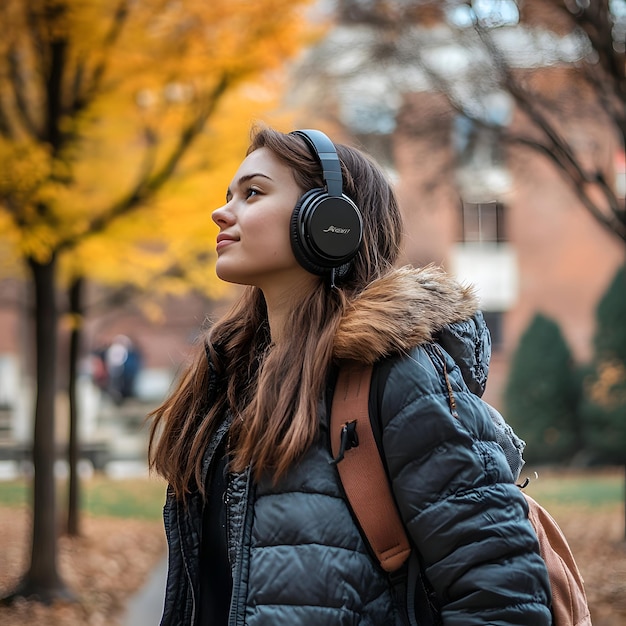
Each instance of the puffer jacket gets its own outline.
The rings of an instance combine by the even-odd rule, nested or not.
[[[367,287],[341,322],[333,347],[337,362],[347,358],[375,364],[371,391],[380,410],[381,438],[392,487],[411,540],[421,556],[429,583],[435,589],[445,626],[524,625],[541,626],[551,624],[549,582],[533,531],[527,519],[527,508],[497,440],[497,429],[480,397],[486,381],[490,339],[479,315],[473,294],[433,267],[415,271],[407,268],[396,271]],[[336,467],[331,462],[328,422],[333,376],[325,398],[320,401],[318,439],[277,485],[268,476],[254,483],[249,472],[229,475],[226,497],[229,555],[234,580],[229,626],[399,626],[402,621],[389,577],[372,558],[343,493]],[[202,499],[193,493],[186,508],[168,491],[164,517],[169,549],[169,567],[162,626],[195,626],[202,519]],[[205,453],[204,470],[206,475],[229,424],[225,419]],[[213,380],[211,393],[219,393],[219,383]],[[454,394],[455,409],[450,406],[450,390]]]

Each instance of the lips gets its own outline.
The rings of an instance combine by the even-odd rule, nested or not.
[[[220,233],[217,237],[217,242],[216,249],[218,252],[225,247],[237,241],[237,240],[234,236],[224,233]]]

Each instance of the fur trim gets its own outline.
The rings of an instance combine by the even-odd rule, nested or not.
[[[407,351],[420,344],[431,341],[434,335],[446,325],[471,318],[478,308],[478,300],[472,287],[462,286],[442,269],[431,265],[420,269],[405,267],[395,270],[373,282],[356,297],[347,310],[338,328],[334,344],[334,355],[337,360],[349,359],[372,364],[383,357]]]

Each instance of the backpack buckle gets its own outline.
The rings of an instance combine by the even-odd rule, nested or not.
[[[354,421],[347,422],[342,426],[340,434],[340,445],[338,454],[336,458],[332,459],[329,463],[335,465],[339,463],[344,458],[345,452],[359,445],[358,435],[356,431],[357,421],[353,420]]]

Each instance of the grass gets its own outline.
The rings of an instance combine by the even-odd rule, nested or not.
[[[86,485],[84,501],[86,510],[93,515],[152,520],[160,520],[165,497],[165,485],[163,481],[155,479],[130,479],[113,481],[109,479],[98,478],[92,480]]]
[[[624,471],[620,468],[597,471],[562,471],[538,469],[538,478],[534,478],[534,469],[523,470],[522,478],[531,477],[531,481],[525,491],[548,509],[552,506],[587,506],[592,508],[617,506],[624,502]],[[92,515],[102,517],[134,518],[153,521],[160,520],[165,496],[165,486],[163,481],[153,478],[137,478],[117,480],[98,475],[82,482],[82,509]],[[22,506],[29,504],[31,496],[29,480],[18,480],[9,482],[0,482],[0,506]],[[59,481],[59,506],[63,508],[66,498],[66,481]]]
[[[165,497],[165,483],[155,478],[137,478],[117,480],[98,475],[82,482],[81,507],[84,512],[100,517],[131,518],[152,521],[160,521]],[[0,482],[0,506],[17,507],[29,504],[31,499],[31,488],[30,481],[24,480]],[[59,481],[58,486],[59,507],[64,507],[67,498],[66,481]]]
[[[593,508],[614,506],[623,503],[625,494],[624,477],[624,471],[620,468],[614,468],[598,470],[561,471],[537,469],[538,477],[534,478],[536,472],[532,469],[522,471],[522,478],[529,477],[532,482],[524,489],[527,493],[547,508],[555,505],[562,506],[566,505],[587,506]]]

